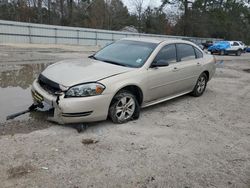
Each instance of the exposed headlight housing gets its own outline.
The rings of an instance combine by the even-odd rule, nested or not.
[[[87,83],[85,84],[77,85],[70,88],[69,89],[66,93],[65,96],[66,98],[71,97],[85,97],[92,96],[101,95],[105,89],[105,86],[99,83]]]

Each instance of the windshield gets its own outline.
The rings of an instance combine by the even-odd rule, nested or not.
[[[152,43],[135,41],[125,40],[121,40],[119,41],[114,43],[104,48],[95,54],[92,58],[105,62],[119,65],[129,67],[136,67],[136,68],[140,67],[144,64],[155,48],[156,48],[157,44]]]

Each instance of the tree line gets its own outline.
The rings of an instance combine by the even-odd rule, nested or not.
[[[180,6],[183,11],[183,13],[179,18],[175,27],[175,33],[180,35],[205,37],[220,38],[228,40],[241,40],[249,44],[250,44],[250,0],[196,0],[192,1],[186,0],[163,0],[163,5],[179,2]]]
[[[250,0],[162,0],[161,6],[155,7],[147,6],[145,0],[133,0],[131,5],[135,9],[131,13],[121,0],[0,0],[0,19],[34,23],[80,27],[86,27],[99,29],[120,30],[128,26],[135,28],[138,32],[158,34],[179,35],[185,36],[221,38],[228,40],[241,40],[250,44]],[[167,7],[174,6],[180,11],[177,15],[171,16]]]

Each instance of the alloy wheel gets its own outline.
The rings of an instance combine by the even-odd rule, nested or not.
[[[197,87],[198,85],[197,89],[198,93],[202,93],[204,91],[206,84],[206,78],[203,76],[201,76],[198,80]]]
[[[123,121],[131,118],[134,113],[135,109],[135,102],[133,98],[129,96],[125,96],[119,100],[116,106],[115,110],[115,114],[119,121]]]

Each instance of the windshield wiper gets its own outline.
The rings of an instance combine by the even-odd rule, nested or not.
[[[90,55],[90,56],[87,57],[93,59],[95,60],[99,60],[93,55]]]
[[[101,60],[101,61],[112,64],[126,67],[130,67],[129,66],[115,62],[116,61],[106,60]]]
[[[130,67],[130,66],[118,63],[118,62],[113,61],[109,60],[101,59],[96,58],[95,55],[91,55],[87,57],[95,60],[98,60],[104,62],[112,64],[126,67]]]

